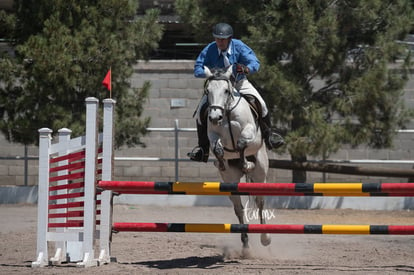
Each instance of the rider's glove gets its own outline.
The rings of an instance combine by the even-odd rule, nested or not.
[[[243,64],[236,64],[236,72],[239,74],[245,74],[245,75],[249,74],[249,68]]]

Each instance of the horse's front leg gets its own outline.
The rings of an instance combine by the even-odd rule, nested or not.
[[[264,217],[264,212],[265,214],[264,207],[264,197],[262,196],[256,196],[255,199],[256,205],[258,208],[260,223],[262,224],[266,224],[266,217]],[[262,233],[261,236],[261,242],[263,246],[267,246],[271,243],[271,239],[269,234],[267,233]]]
[[[244,173],[248,173],[252,171],[255,167],[255,163],[247,160],[246,156],[245,155],[245,151],[246,147],[242,149],[238,149],[240,150],[240,156],[241,168]]]
[[[248,126],[244,127],[241,133],[240,137],[237,142],[237,148],[240,153],[240,158],[243,172],[247,173],[251,171],[255,168],[255,164],[252,162],[248,161],[245,155],[245,151],[247,147],[250,143],[254,141],[255,133],[255,128],[250,126]]]
[[[222,144],[220,139],[216,139],[211,142],[211,148],[213,148],[213,152],[215,156],[217,161],[213,164],[221,171],[223,171],[225,170],[224,157],[224,148]]]
[[[251,143],[253,142],[256,136],[256,128],[253,126],[255,125],[247,124],[241,129],[240,135],[237,141],[237,145],[238,149],[242,149],[246,147]]]

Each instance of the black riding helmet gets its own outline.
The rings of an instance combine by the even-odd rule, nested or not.
[[[233,36],[233,30],[231,26],[229,24],[225,23],[217,23],[213,28],[213,36],[216,38],[226,39]]]

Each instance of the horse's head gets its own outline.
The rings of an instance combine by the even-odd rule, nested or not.
[[[224,69],[211,70],[205,66],[205,71],[207,79],[205,84],[204,91],[208,98],[209,105],[208,114],[208,118],[210,122],[216,125],[221,123],[224,116],[224,112],[229,104],[233,94],[233,87],[231,83],[230,79],[232,72],[232,68],[230,65],[228,68]]]

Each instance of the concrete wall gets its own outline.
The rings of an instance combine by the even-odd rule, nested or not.
[[[151,117],[151,127],[161,128],[168,127],[174,127],[175,122],[178,118],[180,128],[195,128],[195,123],[192,115],[202,94],[203,80],[192,77],[193,61],[152,61],[147,63],[143,62],[136,66],[131,82],[133,87],[142,87],[143,81],[150,81],[152,85],[149,99],[145,106],[144,116]],[[119,180],[142,180],[175,181],[175,168],[173,162],[135,161],[116,161],[114,179]],[[410,160],[414,160],[414,153],[412,149],[414,144],[414,134],[401,133],[395,141],[395,147],[391,150],[374,150],[363,147],[354,149],[344,147],[329,158],[346,160],[355,159]],[[147,146],[146,148],[122,148],[114,153],[116,157],[151,157],[174,158],[174,133],[158,132],[153,132],[143,139]],[[220,179],[212,162],[204,164],[185,161],[179,163],[179,181],[216,181]],[[24,185],[24,162],[20,160],[8,160],[0,159],[0,186]],[[408,180],[399,178],[369,177],[332,174],[325,174],[326,182],[346,181],[381,182],[402,182]],[[187,159],[186,155],[197,143],[196,132],[180,132],[179,137],[179,158]],[[0,157],[10,157],[24,154],[24,147],[20,145],[7,143],[4,138],[0,136]],[[291,171],[287,170],[271,169],[268,179],[269,182],[291,182]],[[37,185],[37,161],[31,160],[29,164],[29,170],[28,185]],[[407,85],[405,99],[408,106],[414,107],[414,82],[411,78]],[[315,182],[322,181],[322,173],[308,172],[308,182]],[[382,165],[374,164],[366,166],[404,168],[411,169],[413,165],[409,164],[401,165]],[[28,156],[37,156],[38,152],[36,147],[28,147]],[[289,159],[289,155],[277,155],[271,151],[270,158]],[[173,107],[176,102],[181,103],[182,107]],[[414,123],[408,127],[414,129]]]
[[[151,117],[151,127],[174,127],[174,120],[179,119],[179,128],[196,127],[192,115],[202,94],[203,79],[193,78],[193,61],[168,62],[162,61],[152,61],[154,62],[140,64],[136,68],[132,84],[137,87],[142,86],[143,81],[147,80],[152,82],[151,95],[144,115]],[[354,149],[344,147],[329,159],[341,159],[345,160],[354,159],[410,160],[414,160],[414,152],[410,149],[414,143],[414,134],[401,133],[395,141],[395,147],[391,150],[374,150],[363,147]],[[120,180],[143,180],[156,179],[169,181],[174,179],[174,163],[140,162],[117,162],[115,176]],[[174,158],[174,133],[152,133],[143,140],[148,144],[148,148],[124,149],[116,152],[116,156],[146,156],[168,158]],[[179,177],[181,181],[218,180],[219,176],[212,163],[202,164],[191,162],[181,162],[179,168]],[[394,178],[379,178],[333,174],[325,174],[326,181],[334,182],[339,181],[389,181],[405,181],[408,179]],[[180,133],[179,146],[180,144],[179,158],[186,158],[186,154],[197,144],[196,133]],[[268,179],[269,182],[291,182],[291,170],[271,169]],[[414,97],[413,92],[414,82],[411,78],[407,85],[405,98],[406,104],[410,107],[414,107]],[[308,182],[322,181],[322,173],[308,172]],[[174,99],[181,100],[186,105],[182,108],[173,108],[170,103]],[[411,169],[413,165],[381,165],[375,164],[367,166],[379,166]],[[290,159],[290,155],[280,155],[270,152],[270,158],[281,159]],[[414,128],[414,124],[410,124],[409,128]]]
[[[3,135],[0,134],[0,187],[2,186],[25,185],[25,174],[24,161],[22,158],[25,154],[25,149],[23,145],[11,143],[7,142]],[[37,185],[38,165],[38,160],[28,160],[28,170],[27,185]],[[29,146],[27,150],[27,155],[31,157],[38,157],[38,148],[34,146]]]

